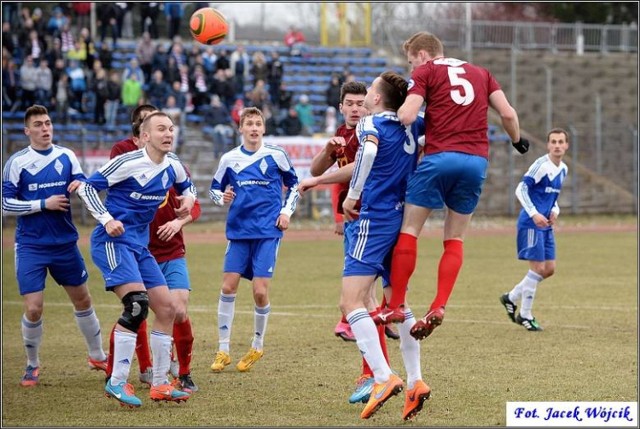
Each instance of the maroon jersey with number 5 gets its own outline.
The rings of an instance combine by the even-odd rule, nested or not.
[[[456,151],[488,158],[489,153],[487,112],[489,105],[489,97],[493,92],[501,89],[499,84],[489,71],[479,66],[458,59],[441,57],[428,62],[414,69],[409,84],[408,95],[414,94],[423,97],[426,103],[425,120],[426,124],[425,141],[425,154]]]

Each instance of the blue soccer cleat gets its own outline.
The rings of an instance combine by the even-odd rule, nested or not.
[[[356,383],[356,388],[352,395],[349,398],[349,403],[353,403],[352,404],[360,402],[365,403],[369,400],[375,381],[374,377],[367,375],[363,375],[359,377]]]
[[[31,387],[35,386],[39,384],[39,367],[35,367],[28,365],[25,370],[25,372],[21,380],[20,385],[24,387]]]
[[[126,382],[122,382],[114,387],[110,381],[105,384],[105,396],[109,398],[113,398],[119,401],[121,406],[128,406],[132,408],[136,407],[140,407],[142,403],[140,399],[134,395],[134,389],[132,385]]]

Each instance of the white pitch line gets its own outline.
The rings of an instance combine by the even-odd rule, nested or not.
[[[271,315],[275,316],[292,317],[318,318],[319,319],[335,318],[338,313],[336,312],[320,314],[316,314],[305,312],[286,312],[272,311]],[[514,322],[506,321],[447,318],[447,323],[502,325],[509,326]],[[217,311],[214,306],[191,305],[187,311],[197,313],[213,313]],[[277,308],[291,308],[303,310],[312,308],[319,309],[329,309],[334,310],[338,307],[327,305],[316,305],[302,306],[284,305]],[[584,325],[550,325],[548,324],[544,326],[562,329],[592,330],[594,326]],[[548,306],[544,308],[555,309],[590,310],[592,307],[554,307]],[[637,311],[636,307],[609,307],[609,311]],[[119,309],[123,306],[116,304],[98,304],[93,307],[100,308]],[[58,307],[72,307],[70,303],[64,303],[54,302],[52,303],[45,303],[45,306]],[[486,308],[486,306],[477,305],[466,305],[456,304],[449,307],[470,308]],[[625,332],[626,330],[615,327],[610,328],[599,326],[598,330],[621,332]],[[234,313],[250,315],[255,313],[253,310],[240,310],[236,309]],[[3,301],[3,304],[16,305],[23,305],[23,303],[18,301]],[[593,309],[607,309],[607,307],[593,307]]]

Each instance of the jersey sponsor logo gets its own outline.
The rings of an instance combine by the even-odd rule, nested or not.
[[[552,187],[545,187],[545,193],[560,193],[560,189],[556,189]]]
[[[236,184],[240,187],[245,186],[257,185],[260,186],[268,186],[270,182],[265,180],[242,180],[244,181],[240,181]]]
[[[164,201],[167,196],[166,194],[158,196],[159,195],[144,195],[140,193],[136,192],[132,192],[130,195],[131,199],[141,200]]]
[[[31,191],[36,191],[38,187],[38,184],[34,183],[28,185],[28,190]]]
[[[45,189],[53,187],[64,186],[68,183],[65,181],[58,181],[56,182],[51,182],[47,183],[37,184],[37,188],[40,189]],[[30,184],[29,186],[29,190],[35,190],[30,187],[35,184]]]

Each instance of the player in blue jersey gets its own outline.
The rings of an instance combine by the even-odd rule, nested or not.
[[[371,115],[361,119],[357,127],[356,134],[360,143],[347,196],[343,203],[344,219],[355,223],[345,232],[350,235],[348,252],[345,258],[340,306],[351,326],[361,353],[374,373],[375,383],[369,399],[360,417],[367,420],[389,399],[403,389],[403,381],[392,372],[383,355],[376,326],[366,308],[366,300],[375,284],[375,280],[388,268],[391,252],[401,228],[405,193],[408,179],[416,167],[418,155],[417,138],[424,130],[424,121],[416,121],[411,127],[404,127],[395,113],[405,100],[408,84],[402,76],[393,72],[385,72],[374,80],[365,97],[365,106]],[[407,307],[405,318],[410,320],[400,326],[403,356],[409,385],[421,400],[412,402],[411,414],[428,396],[431,390],[421,379],[419,344],[408,333],[415,319]],[[361,208],[357,212],[356,203],[361,197]]]
[[[43,333],[43,313],[45,281],[48,271],[56,282],[63,286],[73,305],[76,322],[85,338],[89,354],[88,363],[92,369],[106,370],[107,358],[103,350],[100,324],[93,307],[87,284],[88,276],[83,258],[77,246],[78,233],[72,221],[69,197],[85,177],[74,151],[53,144],[53,125],[45,106],[33,105],[26,110],[24,120],[24,131],[30,141],[29,146],[10,157],[5,166],[3,177],[2,209],[5,216],[18,216],[15,237],[15,261],[18,286],[23,299],[25,311],[21,320],[22,333],[27,359],[27,366],[20,384],[25,387],[35,386],[39,383],[40,367],[39,351]]]
[[[170,187],[175,187],[182,205],[175,212],[179,218],[187,217],[193,207],[196,197],[196,191],[184,167],[176,155],[171,152],[174,126],[170,117],[161,111],[147,115],[141,126],[140,144],[143,148],[113,158],[90,177],[78,188],[78,193],[91,213],[99,222],[91,236],[91,250],[93,261],[102,272],[107,290],[114,292],[124,305],[124,310],[117,323],[114,335],[114,361],[111,377],[104,387],[107,396],[115,398],[122,404],[137,408],[142,402],[136,397],[131,384],[127,383],[135,347],[138,327],[147,316],[149,307],[155,312],[150,341],[153,359],[153,379],[150,395],[151,399],[180,402],[189,399],[189,393],[180,391],[170,384],[166,376],[170,366],[171,336],[175,314],[171,296],[164,277],[155,259],[148,250],[149,236],[149,226],[159,205],[164,202]],[[97,194],[103,190],[109,190],[104,205]]]
[[[287,154],[281,147],[264,144],[265,118],[259,109],[251,107],[242,111],[239,130],[242,135],[242,145],[224,154],[221,158],[210,189],[210,197],[218,205],[230,204],[226,225],[228,244],[225,256],[223,280],[218,306],[219,349],[211,366],[212,371],[219,372],[231,363],[229,344],[235,309],[235,300],[241,276],[252,281],[255,305],[254,322],[254,335],[250,349],[236,365],[238,371],[248,371],[263,355],[264,337],[271,308],[268,291],[275,267],[278,249],[284,231],[288,228],[291,216],[295,210],[298,198],[298,178]],[[283,184],[288,189],[283,199]]]
[[[537,159],[529,168],[518,185],[515,193],[522,206],[517,223],[517,245],[518,259],[529,261],[529,270],[523,279],[509,292],[500,297],[500,301],[505,308],[510,319],[524,327],[529,331],[539,331],[543,330],[531,312],[537,287],[540,282],[554,274],[556,264],[554,232],[553,228],[560,211],[557,201],[564,181],[568,173],[568,168],[562,160],[569,146],[569,134],[561,128],[554,128],[547,134],[547,154]],[[520,312],[516,314],[518,300],[521,300]]]

